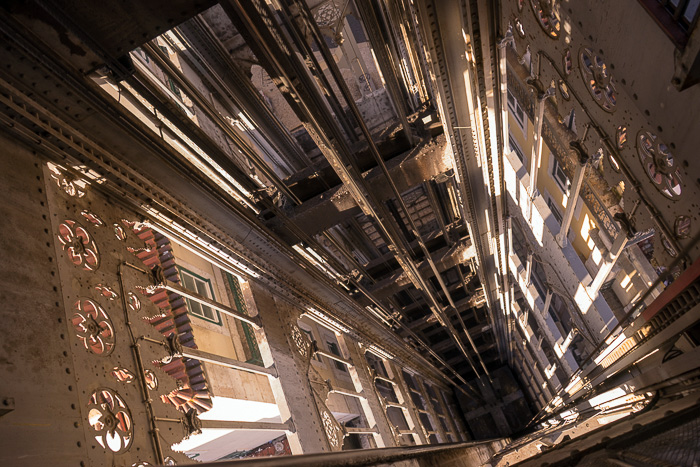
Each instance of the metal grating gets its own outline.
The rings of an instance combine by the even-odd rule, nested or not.
[[[666,466],[695,466],[700,465],[700,416],[677,427],[638,443],[621,453],[620,458],[631,462],[635,465]]]

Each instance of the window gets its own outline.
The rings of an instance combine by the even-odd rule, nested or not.
[[[543,267],[538,258],[533,257],[532,270],[531,275],[532,283],[544,302],[545,298],[547,289],[546,284],[546,274]]]
[[[639,0],[643,7],[648,12],[661,28],[666,35],[673,41],[676,46],[682,49],[686,46],[691,32],[698,20],[700,9],[700,0]]]
[[[238,321],[237,326],[243,330],[243,334],[245,338],[244,344],[246,344],[247,350],[244,346],[244,352],[246,356],[246,362],[255,364],[260,366],[264,366],[253,328],[247,323]],[[249,315],[240,284],[237,278],[224,270],[223,273],[228,282],[230,292],[231,292],[237,310],[242,314]]]
[[[556,159],[553,154],[549,156],[553,159],[553,161],[551,174],[557,183],[559,187],[564,193],[568,193],[570,182],[563,169]]]
[[[179,268],[179,272],[183,287],[204,297],[214,300],[214,296],[211,281],[183,268]],[[196,301],[186,298],[185,300],[190,313],[208,321],[221,325],[221,319],[218,311],[211,308]]]
[[[148,62],[149,64],[150,60],[148,56],[143,50],[141,47],[136,47],[138,48],[134,49],[134,52],[138,52],[140,56],[144,59],[147,64]]]
[[[524,109],[520,105],[511,92],[509,90],[508,95],[508,107],[513,116],[524,134],[526,133],[527,125],[527,116]]]
[[[517,219],[514,219],[512,226],[512,231],[513,249],[519,259],[522,265],[527,265],[528,244],[526,239],[525,234],[519,223]]]
[[[330,353],[331,353],[339,357],[341,357],[341,352],[340,354],[339,348],[337,344],[333,342],[327,342],[327,347]],[[341,370],[339,371],[347,372],[347,369],[344,363],[334,360],[333,361],[334,365],[336,369]]]
[[[547,197],[547,204],[558,223],[560,226],[562,223],[562,215],[558,208],[557,208],[556,204],[551,197]]]
[[[700,9],[700,0],[657,0],[672,17],[675,22],[685,31],[689,31],[697,20]]]
[[[525,157],[524,153],[522,149],[512,135],[512,134],[509,133],[509,143],[511,150],[515,152],[519,160],[525,165]]]
[[[388,378],[388,373],[385,366],[383,361],[381,359],[370,352],[365,352],[365,357],[370,367],[374,370],[376,374],[383,377]]]
[[[167,80],[168,85],[170,89],[177,98],[181,101],[183,101],[182,94],[180,89],[171,78],[168,77]]]
[[[572,320],[566,304],[561,296],[555,293],[553,293],[549,311],[552,318],[560,329],[561,334],[564,336],[568,336],[572,329]]]

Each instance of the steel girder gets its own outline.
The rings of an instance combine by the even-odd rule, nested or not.
[[[383,337],[367,335],[369,342],[381,341],[399,358],[406,351],[406,361],[416,363],[416,354],[394,335],[377,324],[368,326],[374,318],[368,316],[354,324],[352,316],[363,316],[367,312],[324,284],[299,275],[298,265],[285,254],[278,255],[274,265],[263,258],[268,257],[280,245],[255,233],[238,214],[231,216],[232,205],[222,206],[223,195],[204,178],[197,179],[196,185],[183,182],[183,174],[197,178],[167,145],[103,94],[93,82],[81,75],[69,64],[52,55],[41,42],[30,42],[22,28],[13,26],[11,43],[17,48],[5,51],[7,62],[19,63],[18,49],[31,58],[26,68],[18,67],[28,80],[35,74],[37,82],[43,82],[46,72],[58,85],[57,100],[88,117],[79,122],[67,122],[47,112],[42,107],[39,111],[55,125],[62,126],[64,134],[45,133],[42,140],[43,149],[54,158],[71,157],[79,164],[84,164],[104,173],[114,194],[139,207],[145,203],[155,203],[184,225],[193,224],[203,237],[210,236],[260,276],[257,278],[286,299],[296,302],[300,300],[322,310],[334,310],[338,317],[347,312],[348,323],[360,333],[366,331],[384,333]],[[79,133],[98,135],[103,145],[111,147],[108,152]],[[74,130],[70,125],[77,125],[81,128],[74,138],[80,140],[82,145],[70,142],[67,135]],[[35,132],[15,123],[15,129],[28,135]],[[425,372],[437,375],[431,364],[426,362]],[[327,298],[308,300],[318,292]],[[177,193],[166,191],[165,186],[177,187]],[[6,16],[2,30],[7,31]],[[54,109],[57,114],[65,114],[62,110]],[[26,106],[37,105],[28,100]],[[251,241],[246,247],[241,242]],[[307,287],[313,288],[317,292],[310,292]]]
[[[499,174],[501,156],[498,127],[500,123],[495,119],[498,90],[498,77],[494,72],[494,27],[492,23],[494,13],[485,1],[461,1],[458,10],[450,2],[430,1],[420,5],[421,24],[428,48],[445,129],[453,148],[461,200],[468,226],[477,251],[478,274],[485,291],[491,318],[498,340],[499,351],[505,360],[510,348],[507,325],[509,304],[505,297],[507,274],[505,259],[507,246],[504,240],[504,192]]]

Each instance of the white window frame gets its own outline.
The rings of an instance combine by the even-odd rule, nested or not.
[[[519,127],[523,133],[523,135],[527,135],[527,128],[528,118],[527,114],[524,109],[519,103],[513,94],[508,90],[508,99],[507,97],[509,111],[511,112]]]
[[[212,280],[208,278],[199,275],[185,268],[178,267],[178,271],[180,276],[181,284],[184,288],[210,299],[215,300],[213,289]],[[187,308],[189,313],[201,319],[219,325],[223,325],[219,311],[189,298],[185,298]],[[188,284],[188,278],[194,286]]]
[[[517,141],[509,131],[508,137],[509,135],[509,145],[511,150],[516,153],[516,155],[525,168],[527,165],[527,158],[524,153],[524,152],[520,146]]]
[[[555,181],[557,185],[561,190],[564,194],[568,194],[570,186],[570,181],[563,170],[563,169],[553,154],[549,154],[552,160],[552,166],[550,174]]]
[[[563,218],[563,214],[560,211],[555,200],[550,196],[549,196],[547,197],[546,198],[546,202],[553,216],[560,226],[562,225]]]
[[[318,342],[314,335],[312,330],[311,329],[306,327],[305,324],[299,323],[299,327],[301,331],[302,331],[308,336],[311,341],[315,341]],[[314,357],[317,362],[323,363],[323,361],[321,357],[317,352]]]
[[[338,342],[334,342],[326,339],[326,345],[328,352],[338,357],[343,358],[341,353],[340,346]],[[348,373],[347,366],[343,363],[336,360],[329,359],[333,362],[334,369],[343,373]],[[332,351],[334,347],[336,351]]]
[[[540,295],[543,301],[545,301],[545,297],[547,290],[546,279],[539,276],[536,272],[536,270],[541,270],[544,274],[544,268],[540,265],[536,268],[533,263],[531,274],[531,281],[533,285],[537,291]],[[533,256],[533,262],[539,262],[539,257]]]

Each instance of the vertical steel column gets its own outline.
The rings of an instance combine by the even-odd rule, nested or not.
[[[445,401],[443,389],[436,386],[432,386],[436,395],[438,402],[442,408],[443,414],[448,426],[450,427],[450,431],[447,432],[453,435],[453,441],[460,441],[459,430]],[[450,442],[449,437],[446,441]]]
[[[356,391],[362,393],[364,399],[359,400],[370,428],[373,426],[379,431],[373,436],[378,447],[390,447],[396,444],[394,440],[387,416],[382,407],[377,395],[376,391],[367,371],[366,359],[359,348],[357,342],[352,339],[346,339],[344,334],[336,332],[336,336],[343,356],[353,362],[353,365],[348,367],[349,372],[353,381]]]
[[[421,444],[428,444],[428,437],[427,432],[420,419],[417,409],[414,404],[410,394],[410,390],[407,386],[402,373],[402,368],[397,365],[393,362],[385,362],[385,365],[390,372],[394,382],[396,383],[395,388],[397,388],[400,394],[400,398],[403,399],[403,403],[409,413],[409,418],[406,419],[410,426],[412,424]]]
[[[310,160],[294,138],[264,101],[262,96],[254,86],[243,70],[236,64],[215,35],[203,20],[197,17],[177,27],[174,32],[182,42],[193,46],[181,53],[193,68],[197,68],[202,73],[208,73],[215,85],[222,90],[220,98],[226,100],[231,99],[234,105],[243,111],[261,131],[265,138],[270,140],[290,161],[294,161],[298,169],[302,169],[310,165]]]
[[[412,100],[414,110],[418,108],[422,103],[427,100],[427,96],[424,92],[422,81],[423,81],[420,68],[414,48],[419,46],[417,38],[411,39],[408,34],[412,32],[411,20],[406,17],[411,12],[405,10],[399,5],[397,0],[390,0],[385,2],[386,11],[389,16],[391,25],[398,31],[396,35],[400,36],[400,41],[405,51],[404,59],[407,63],[405,67],[405,76],[412,81],[406,84]]]
[[[293,454],[322,452],[330,450],[305,369],[301,365],[296,349],[290,344],[288,337],[287,317],[293,312],[287,309],[290,305],[276,300],[263,286],[252,282],[242,285],[243,292],[251,299],[248,304],[252,313],[257,312],[263,330],[256,331],[262,358],[267,367],[274,363],[279,378],[269,378],[270,385],[279,408],[282,420],[291,418],[297,430],[293,432],[286,432]]]
[[[408,28],[408,41],[407,46],[412,54],[412,61],[418,81],[419,90],[422,101],[421,103],[426,103],[430,101],[434,91],[431,86],[431,80],[427,68],[428,61],[424,55],[425,51],[423,46],[423,42],[417,21],[417,14],[412,0],[396,0],[401,3],[397,7],[401,12],[403,18],[403,24]]]
[[[384,80],[395,109],[397,116],[403,127],[406,137],[411,145],[413,142],[413,138],[407,118],[409,111],[401,91],[401,87],[394,67],[395,61],[394,52],[391,46],[391,42],[388,37],[383,37],[381,25],[374,9],[373,2],[365,0],[356,2],[356,6],[369,37],[371,45]]]
[[[465,425],[465,420],[460,414],[457,401],[454,394],[448,395],[449,393],[443,391],[442,395],[451,417],[452,422],[456,428],[457,441],[468,441],[470,438]]]
[[[581,162],[580,160],[576,167],[570,192],[560,231],[556,237],[557,242],[562,249],[567,245],[567,238],[568,232],[574,213],[579,196],[587,164],[587,162]]]
[[[433,406],[433,403],[428,393],[425,385],[422,379],[414,378],[419,388],[419,390],[425,402],[426,410],[432,421],[434,425],[434,430],[438,436],[438,441],[441,443],[446,442],[447,439],[446,434],[442,426],[439,422],[439,418]]]
[[[481,17],[490,15],[485,2],[443,2],[433,1],[414,2],[419,13],[425,45],[430,57],[431,76],[435,81],[436,99],[446,135],[451,143],[459,189],[461,213],[468,223],[469,231],[477,253],[478,273],[484,289],[490,319],[497,337],[499,352],[504,359],[509,344],[501,307],[503,250],[500,244],[502,206],[501,185],[494,182],[498,179],[498,152],[495,135],[493,112],[494,75],[491,65],[492,46]]]

